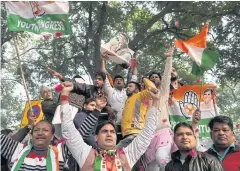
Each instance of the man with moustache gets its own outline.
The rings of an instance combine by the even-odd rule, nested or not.
[[[72,83],[64,83],[64,88],[61,93],[61,103],[63,130],[63,135],[67,140],[67,144],[74,157],[77,161],[82,171],[102,171],[106,170],[113,171],[119,171],[121,170],[130,171],[133,166],[139,158],[144,152],[149,144],[156,126],[156,108],[158,104],[159,97],[159,93],[153,89],[147,90],[153,101],[151,108],[148,112],[146,123],[140,134],[135,138],[133,142],[126,147],[120,149],[116,147],[116,128],[114,124],[110,121],[106,121],[102,123],[97,126],[95,134],[96,134],[95,139],[99,147],[98,149],[95,149],[83,142],[82,136],[79,133],[74,126],[71,115],[71,111],[69,107],[69,103],[68,98],[69,93],[73,88]],[[132,94],[129,90],[128,94]],[[88,123],[87,129],[90,127]],[[136,88],[132,87],[131,90]]]
[[[240,148],[236,143],[236,139],[235,134],[233,130],[233,123],[230,117],[224,116],[217,116],[212,119],[211,120],[208,125],[211,130],[211,140],[212,138],[214,144],[208,149],[207,153],[212,155],[216,157],[222,164],[225,171],[236,171],[240,170]]]
[[[139,83],[132,81],[130,81],[127,86],[126,91],[128,98],[125,103],[124,109],[123,110],[121,126],[122,130],[123,140],[122,140],[118,143],[117,148],[121,148],[125,147],[130,143],[131,143],[134,138],[139,134],[144,126],[148,104],[144,103],[145,100],[150,100],[151,97],[148,90],[149,87],[145,87],[147,88],[141,92],[141,87]],[[156,92],[158,90],[154,88],[153,88]]]
[[[184,122],[180,122],[175,126],[174,131],[174,141],[176,144],[179,150],[175,152],[171,155],[172,160],[166,165],[165,171],[180,171],[178,170],[185,171],[224,171],[222,167],[220,162],[213,156],[209,154],[205,153],[199,152],[195,149],[197,144],[197,140],[193,130],[192,126]]]
[[[63,143],[60,143],[55,146],[51,146],[54,135],[55,128],[48,120],[42,120],[33,125],[30,134],[31,141],[29,141],[27,145],[16,141],[4,135],[1,135],[1,155],[6,158],[12,171],[27,171],[31,170],[38,171],[55,171],[53,170],[64,171],[64,164],[69,155],[69,151]]]
[[[113,80],[114,86],[113,88],[110,83],[108,78],[105,79],[104,90],[106,93],[108,97],[108,102],[111,106],[117,113],[116,123],[118,132],[121,132],[121,128],[122,112],[126,101],[128,97],[126,93],[125,83],[124,82],[124,78],[120,75],[116,75]],[[132,81],[137,81],[137,69],[135,65],[133,68],[133,74],[131,80]],[[103,56],[102,58],[101,67],[101,71],[105,73],[107,73],[105,61]],[[119,138],[121,138],[120,135]]]

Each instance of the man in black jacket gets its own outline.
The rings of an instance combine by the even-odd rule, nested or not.
[[[53,119],[55,111],[57,107],[57,103],[53,101],[53,97],[52,92],[51,90],[45,87],[46,88],[42,88],[40,93],[42,98],[43,98],[44,102],[43,100],[41,104],[42,106],[42,110],[44,114],[44,120],[46,120],[50,122],[51,123]]]
[[[216,171],[223,171],[221,164],[215,157],[210,155],[206,153],[199,152],[195,150],[197,143],[192,126],[184,122],[180,122],[175,126],[174,131],[174,140],[179,149],[179,150],[173,153],[171,157],[172,159],[167,165],[165,169],[165,171]]]
[[[213,118],[212,118],[208,125],[211,130],[211,137],[213,141],[214,144],[207,150],[207,153],[212,155],[216,157],[222,164],[224,168],[225,171],[229,171],[240,170],[240,147],[236,143],[236,136],[233,130],[233,123],[231,118],[226,116],[217,116]]]
[[[90,85],[83,83],[73,82],[74,86],[74,88],[72,92],[76,92],[78,94],[84,95],[86,99],[91,98],[95,98],[98,96],[105,96],[103,88],[104,82],[106,78],[106,74],[103,72],[98,72],[95,74],[94,81],[94,85]],[[108,115],[108,119],[115,121],[117,112],[111,108],[109,104],[107,104],[102,111],[102,113],[107,113]],[[101,119],[100,120],[101,122]]]

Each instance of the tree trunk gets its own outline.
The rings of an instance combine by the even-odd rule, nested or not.
[[[94,61],[95,71],[99,71],[100,69],[101,60],[100,53],[101,39],[104,23],[105,25],[106,15],[106,4],[109,2],[103,2],[102,8],[101,9],[101,13],[100,22],[97,30],[95,34],[94,41],[95,48],[94,51]]]

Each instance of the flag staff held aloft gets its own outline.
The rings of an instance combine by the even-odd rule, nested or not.
[[[21,75],[23,84],[27,98],[29,105],[29,109],[32,114],[32,108],[29,95],[25,79],[21,63],[20,57],[19,50],[16,38],[16,36],[13,32],[12,36],[13,35],[14,44],[16,51],[18,59],[18,63],[20,70]]]
[[[10,1],[5,1],[5,5],[8,15],[8,31],[16,32],[23,31],[32,32],[36,34],[45,33],[50,33],[55,34],[55,37],[58,37],[62,35],[68,35],[72,33],[72,29],[68,17],[69,7],[68,2],[64,1]],[[32,114],[33,111],[29,94],[24,76],[24,74],[21,63],[19,51],[19,46],[17,41],[17,37],[15,33],[13,33],[13,39],[15,48],[17,53],[18,61],[19,66],[24,87],[29,105],[29,110]]]

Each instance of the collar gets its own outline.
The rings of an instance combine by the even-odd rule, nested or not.
[[[88,110],[85,110],[83,107],[82,112],[83,112],[87,114],[88,114],[92,113]]]
[[[190,161],[191,159],[196,157],[198,153],[197,152],[195,149],[192,149],[189,153],[189,154],[185,159],[186,161]],[[179,150],[177,151],[173,153],[172,152],[171,158],[172,156],[172,160],[179,160],[180,162],[180,157],[181,155]]]
[[[239,151],[238,146],[234,143],[232,143],[225,151],[226,153],[226,150],[230,149],[232,146],[233,151]],[[213,143],[210,147],[210,150],[218,154],[218,153],[215,148],[214,144]]]
[[[210,151],[214,152],[217,156],[218,159],[222,162],[226,155],[230,153],[232,151],[239,151],[239,150],[238,146],[234,143],[232,143],[225,151],[222,155],[218,153],[216,149],[215,148],[214,144],[211,145],[210,150]]]

